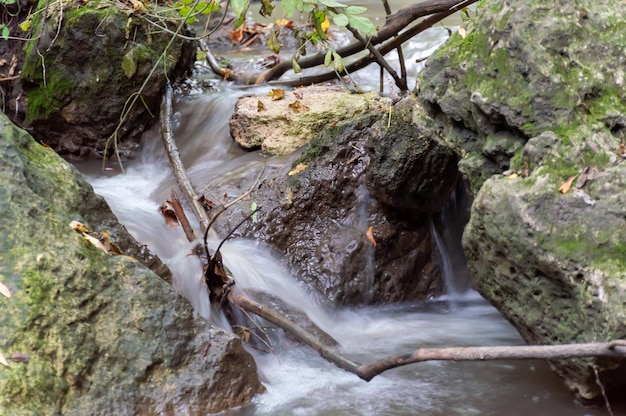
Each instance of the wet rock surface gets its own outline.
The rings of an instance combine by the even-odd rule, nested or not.
[[[71,166],[10,123],[4,115],[0,113],[0,129],[3,133],[0,149],[0,215],[0,281],[11,291],[11,297],[0,296],[0,352],[10,360],[10,367],[3,366],[0,375],[0,413],[8,415],[91,414],[141,415],[178,414],[203,415],[246,403],[260,388],[253,359],[243,348],[239,339],[212,327],[195,316],[190,304],[176,293],[171,286],[132,257],[141,251],[118,223],[104,202]],[[109,256],[70,227],[70,221],[80,221],[94,231],[108,231],[126,256]]]
[[[421,75],[418,96],[445,128],[446,134],[463,156],[459,164],[476,196],[463,241],[468,262],[477,290],[500,310],[530,344],[542,344],[602,341],[626,337],[626,272],[623,204],[625,200],[623,135],[626,131],[626,86],[624,80],[624,9],[612,1],[559,2],[550,4],[527,0],[515,2],[491,1],[466,28],[466,36],[456,35],[437,52]],[[625,362],[593,359],[550,362],[578,399],[584,402],[604,402],[597,378],[602,381],[611,400],[623,400]]]
[[[347,122],[338,123],[311,139],[310,147],[293,164],[290,159],[285,166],[273,166],[270,161],[264,179],[245,202],[229,210],[216,224],[220,234],[225,235],[248,213],[251,201],[262,207],[255,222],[245,222],[235,235],[252,237],[269,243],[284,255],[288,264],[302,280],[311,285],[334,303],[351,305],[377,303],[389,303],[429,298],[442,292],[439,252],[432,247],[431,220],[433,213],[443,210],[456,176],[456,170],[448,176],[448,167],[453,166],[456,156],[448,149],[434,155],[448,155],[449,160],[433,156],[432,163],[424,163],[423,167],[441,175],[430,180],[432,192],[447,191],[448,195],[423,202],[425,206],[415,203],[405,194],[420,174],[418,158],[425,156],[415,150],[438,143],[434,130],[415,123],[413,118],[415,99],[409,98],[407,102],[395,106],[392,117],[399,127],[387,130],[387,113],[375,113]],[[385,177],[382,152],[379,143],[392,141],[408,160],[396,173]],[[229,179],[223,179],[208,185],[208,189],[222,189]],[[390,180],[392,176],[395,185],[383,191],[379,182]],[[375,196],[378,192],[385,196],[386,204],[382,204]],[[371,184],[365,181],[371,171]],[[376,156],[376,166],[370,161]],[[423,192],[428,193],[424,184]]]

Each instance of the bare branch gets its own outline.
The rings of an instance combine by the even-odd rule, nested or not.
[[[173,93],[169,81],[166,86],[162,104],[160,118],[162,140],[171,165],[178,184],[184,193],[192,207],[194,213],[201,225],[202,231],[206,230],[210,221],[206,211],[200,202],[194,189],[187,175],[181,159],[179,151],[174,139],[171,125],[172,103],[172,97]]]

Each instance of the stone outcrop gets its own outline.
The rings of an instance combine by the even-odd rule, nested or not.
[[[374,92],[355,94],[340,86],[313,86],[300,88],[292,91],[273,90],[272,96],[265,95],[242,96],[238,101],[230,121],[231,136],[245,149],[262,149],[264,153],[275,155],[285,155],[306,144],[326,126],[339,121],[349,120],[390,105],[390,99],[383,98]]]
[[[328,127],[318,135],[310,138],[310,146],[298,159],[279,168],[272,162],[266,169],[266,177],[245,201],[237,207],[231,207],[215,225],[223,236],[250,212],[250,200],[262,207],[257,220],[244,223],[237,234],[265,241],[278,249],[296,274],[336,304],[378,304],[425,299],[442,293],[439,251],[433,248],[431,217],[445,207],[456,179],[456,155],[441,139],[438,128],[424,117],[423,111],[416,110],[416,100],[410,97],[393,106],[391,128],[387,127],[389,111],[385,110]],[[224,177],[208,185],[210,189],[228,189],[229,179]],[[415,186],[415,177],[423,178],[432,175],[427,181]],[[391,171],[385,159],[393,159],[395,170]],[[446,195],[430,198],[436,191]],[[254,179],[257,169],[247,177]],[[428,155],[423,149],[433,149]],[[247,183],[239,186],[246,190]]]
[[[112,154],[117,139],[117,149],[123,158],[136,148],[141,134],[147,126],[155,120],[153,114],[157,114],[162,89],[167,79],[174,80],[190,67],[195,57],[194,43],[179,38],[170,43],[172,35],[164,31],[156,31],[146,20],[150,16],[143,16],[121,3],[90,3],[84,6],[71,2],[57,2],[49,5],[43,2],[38,13],[33,15],[32,32],[33,38],[26,46],[24,62],[21,74],[22,86],[27,96],[27,104],[25,126],[38,141],[43,141],[60,154],[69,157],[100,157],[107,147],[108,155]],[[141,97],[130,110],[126,108],[133,96],[141,89]],[[176,24],[163,19],[159,24],[168,25],[173,32],[177,30]],[[124,122],[119,124],[125,110],[127,112]]]
[[[8,359],[9,366],[0,366],[0,413],[7,415],[103,415],[206,414],[246,403],[260,388],[253,359],[243,348],[239,339],[214,328],[195,316],[189,303],[173,291],[172,287],[138,261],[147,258],[118,223],[104,202],[70,165],[9,122],[5,115],[0,113],[0,183],[0,280],[10,291],[10,298],[0,294],[0,353]],[[108,231],[125,255],[110,257],[70,227],[70,221],[79,221],[95,231]]]
[[[618,2],[606,1],[553,2],[496,0],[488,3],[468,25],[463,36],[457,34],[431,58],[420,78],[418,96],[436,117],[446,124],[447,135],[463,156],[459,164],[475,195],[471,217],[463,239],[467,260],[477,289],[504,314],[530,344],[545,344],[602,341],[626,337],[626,221],[623,204],[626,200],[624,138],[626,132],[625,33],[626,12]],[[626,362],[594,359],[550,362],[554,369],[582,402],[603,401],[596,379],[596,369],[610,399],[622,399],[626,383]]]

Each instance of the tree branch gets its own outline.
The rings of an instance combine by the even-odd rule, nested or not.
[[[431,0],[420,2],[399,10],[395,13],[387,16],[385,24],[378,32],[377,36],[370,38],[370,45],[378,45],[394,37],[403,29],[419,18],[433,14],[436,14],[437,18],[436,22],[476,2],[478,0],[439,0],[435,1]],[[260,83],[277,79],[292,68],[291,61],[284,61],[258,76],[257,83]],[[300,59],[298,63],[302,69],[309,68],[321,65],[324,61],[325,55],[324,51],[306,58]],[[363,47],[361,42],[357,41],[337,50],[338,54],[343,57],[351,56],[362,51]],[[397,46],[409,39],[405,39],[398,43],[393,43]],[[380,51],[383,55],[388,52]],[[427,27],[433,26],[431,22]]]
[[[207,229],[209,222],[209,218],[207,212],[201,204],[195,191],[186,173],[176,144],[173,136],[171,124],[172,104],[172,88],[168,81],[166,85],[160,115],[161,135],[164,146],[178,184],[186,196],[192,207],[194,213],[200,223],[203,232]]]
[[[613,357],[626,357],[626,341],[621,340],[602,343],[568,344],[560,345],[510,346],[466,347],[442,348],[422,348],[406,354],[390,356],[359,367],[357,371],[358,376],[367,381],[388,370],[409,364],[433,360],[454,361],[516,360],[541,359],[554,359],[575,358],[592,356]]]
[[[436,348],[422,348],[406,354],[392,355],[368,364],[358,364],[340,354],[333,348],[327,345],[310,333],[287,318],[256,302],[244,295],[239,294],[232,300],[236,305],[273,323],[289,333],[299,341],[317,351],[321,356],[343,369],[356,375],[365,381],[369,381],[378,375],[393,368],[421,362],[434,360],[445,361],[523,360],[536,359],[562,359],[594,356],[599,357],[626,357],[626,340],[617,340],[609,342],[555,345],[521,346],[499,346]]]

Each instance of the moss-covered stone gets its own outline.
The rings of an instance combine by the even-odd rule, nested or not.
[[[461,151],[460,170],[465,174],[476,197],[464,239],[467,260],[478,290],[508,318],[529,343],[588,342],[626,337],[626,283],[624,203],[625,199],[623,151],[619,146],[626,132],[626,84],[624,74],[626,63],[626,12],[620,4],[609,0],[548,3],[536,0],[507,1],[495,0],[484,4],[477,17],[467,25],[465,37],[457,33],[434,56],[420,75],[418,96],[432,111],[447,121],[447,136]],[[602,399],[593,366],[599,369],[600,377],[611,397],[620,398],[626,363],[595,360],[554,361],[553,367],[582,401]]]
[[[122,228],[101,198],[95,195],[74,169],[51,150],[38,144],[25,132],[15,127],[0,112],[0,217],[0,280],[12,293],[11,299],[0,295],[0,352],[10,360],[10,367],[0,366],[0,415],[74,415],[95,414],[148,415],[173,412],[173,408],[183,405],[196,415],[219,411],[246,402],[259,388],[254,362],[243,349],[239,340],[196,319],[190,305],[164,281],[128,254],[142,258],[141,251]],[[109,231],[127,256],[109,256],[69,227],[72,220],[80,221],[96,231]]]
[[[126,145],[117,148],[129,151],[155,113],[166,77],[173,80],[190,66],[195,52],[192,44],[179,38],[170,43],[172,35],[163,31],[155,32],[149,24],[134,13],[123,9],[123,5],[105,1],[93,2],[83,5],[70,1],[59,1],[48,5],[47,1],[40,4],[40,11],[33,20],[32,32],[36,35],[26,46],[24,63],[21,74],[22,84],[28,98],[25,121],[38,139],[44,140],[59,153],[80,156],[98,155],[102,153],[109,138],[117,128],[128,100],[142,88],[141,96],[118,130],[117,139],[120,144],[129,141]],[[44,21],[40,17],[46,9],[48,16]],[[153,69],[150,79],[143,85]]]

